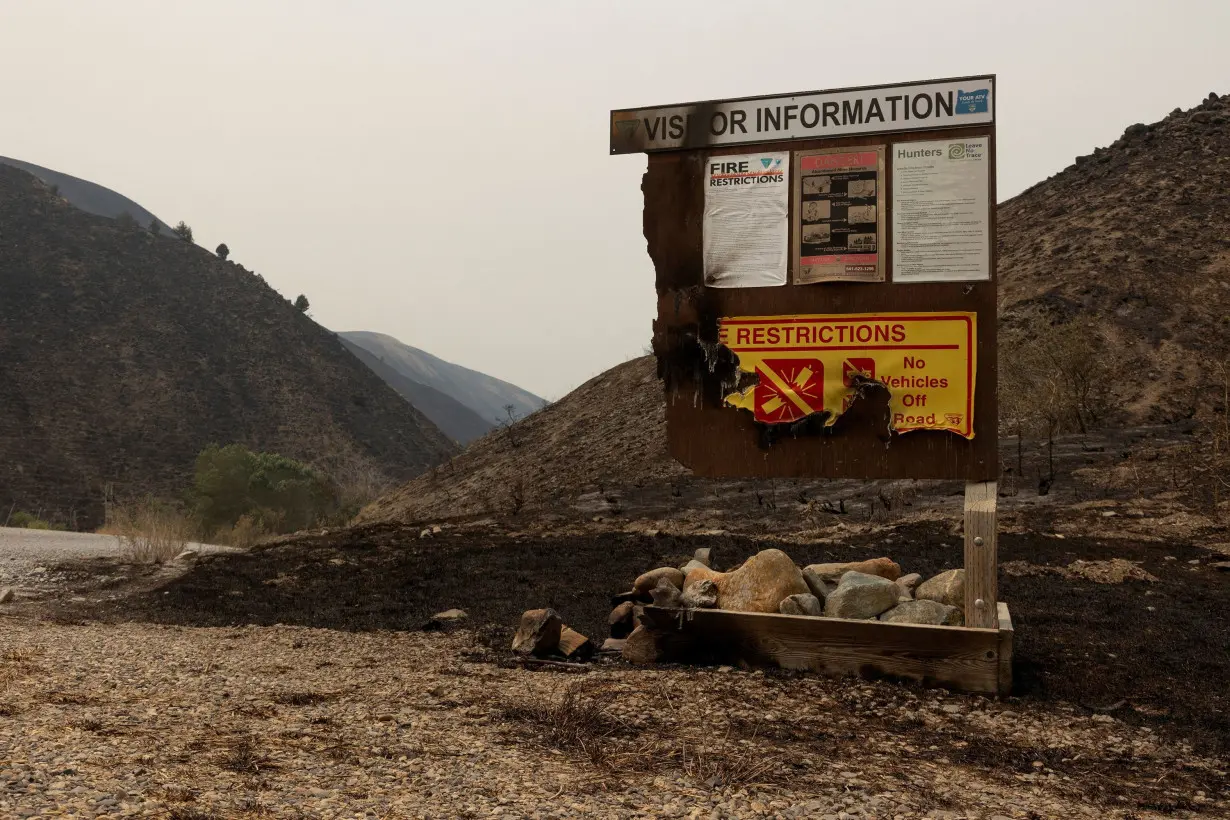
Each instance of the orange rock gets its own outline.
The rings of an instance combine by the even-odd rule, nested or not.
[[[768,549],[754,555],[739,568],[727,573],[718,574],[714,580],[718,588],[718,609],[731,611],[778,613],[781,601],[792,595],[809,593],[809,589],[800,570],[785,553],[777,549]],[[688,577],[700,572],[696,569]]]
[[[891,581],[896,581],[901,575],[901,566],[887,557],[882,557],[858,562],[845,562],[817,564],[809,565],[806,569],[814,573],[823,580],[828,581],[839,582],[841,578],[846,572],[853,571],[885,578]]]

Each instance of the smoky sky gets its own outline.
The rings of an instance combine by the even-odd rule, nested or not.
[[[641,352],[648,342],[655,305],[654,278],[642,233],[640,180],[645,157],[608,155],[608,111],[619,108],[991,73],[997,74],[998,188],[1001,201],[1068,166],[1076,156],[1113,142],[1129,124],[1152,121],[1230,88],[1230,2],[1054,2],[957,4],[946,2],[473,2],[211,0],[207,2],[0,0],[0,153],[95,181],[129,196],[171,224],[184,219],[206,249],[225,241],[235,260],[260,273],[285,296],[308,295],[315,320],[334,330],[374,330],[555,399],[592,376]]]

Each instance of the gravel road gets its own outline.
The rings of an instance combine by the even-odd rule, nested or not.
[[[24,588],[39,588],[47,585],[54,573],[54,567],[61,562],[100,557],[119,557],[123,551],[121,540],[117,536],[17,528],[0,528],[0,588],[11,587],[19,592]],[[187,547],[204,553],[225,548],[191,543]]]

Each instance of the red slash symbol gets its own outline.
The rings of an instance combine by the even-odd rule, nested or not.
[[[765,423],[786,423],[796,421],[807,415],[823,410],[823,363],[817,359],[765,359],[756,367],[759,378],[754,394],[754,418]]]
[[[844,387],[854,387],[854,380],[856,376],[862,376],[869,379],[875,379],[875,360],[868,357],[849,357],[844,360],[842,366]],[[843,412],[848,409],[854,399],[854,395],[847,395],[843,401]]]

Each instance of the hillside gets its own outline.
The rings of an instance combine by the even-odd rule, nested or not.
[[[148,228],[152,222],[157,222],[162,233],[170,234],[172,228],[149,211],[130,199],[108,188],[86,180],[20,160],[0,156],[0,165],[7,165],[23,170],[41,180],[74,206],[89,213],[114,219],[127,211],[142,227]]]
[[[1112,388],[1128,412],[1128,422],[1167,422],[1192,416],[1200,405],[1215,402],[1214,364],[1230,357],[1230,96],[1211,96],[1193,110],[1173,112],[1159,123],[1131,125],[1114,144],[1077,158],[1074,165],[998,206],[1001,321],[1009,323],[1032,311],[1046,311],[1064,318],[1080,315],[1099,325],[1114,342],[1126,374]]]
[[[473,370],[445,361],[384,334],[365,331],[351,331],[338,334],[345,340],[362,347],[412,381],[432,387],[467,406],[492,426],[507,421],[506,407],[511,405],[516,418],[522,418],[540,409],[546,404],[545,400],[515,385]]]
[[[507,429],[496,430],[470,445],[461,455],[385,496],[362,513],[361,520],[417,520],[469,515],[506,514],[523,505],[541,508],[554,501],[605,487],[638,485],[684,474],[683,469],[667,458],[665,447],[665,407],[653,357],[641,357],[620,365],[588,381],[563,398]]]
[[[1163,423],[1191,417],[1199,405],[1216,404],[1213,363],[1230,355],[1230,97],[1210,98],[1191,111],[1177,111],[1158,124],[1132,126],[1112,146],[1094,151],[1060,173],[998,206],[1001,321],[1009,324],[1037,311],[1096,322],[1121,350],[1126,366],[1118,383],[1106,386],[1122,398],[1124,424]],[[498,434],[473,443],[464,455],[405,486],[366,510],[364,520],[413,520],[510,511],[508,488],[523,481],[525,504],[551,504],[601,488],[623,487],[687,472],[668,459],[665,445],[664,396],[650,356],[615,367],[511,430],[522,444],[514,448]]]
[[[208,443],[242,442],[328,467],[377,468],[390,478],[405,480],[458,451],[456,445],[345,349],[335,335],[314,323],[255,275],[178,238],[160,237],[78,210],[28,173],[0,164],[0,484],[0,507],[36,510],[87,526],[101,517],[104,484],[113,483],[117,497],[147,492],[174,497],[186,487],[195,456]]]
[[[362,347],[342,337],[342,345],[377,375],[418,409],[443,432],[458,443],[464,445],[480,437],[492,429],[494,425],[486,421],[471,409],[452,397],[434,388],[409,378]]]

